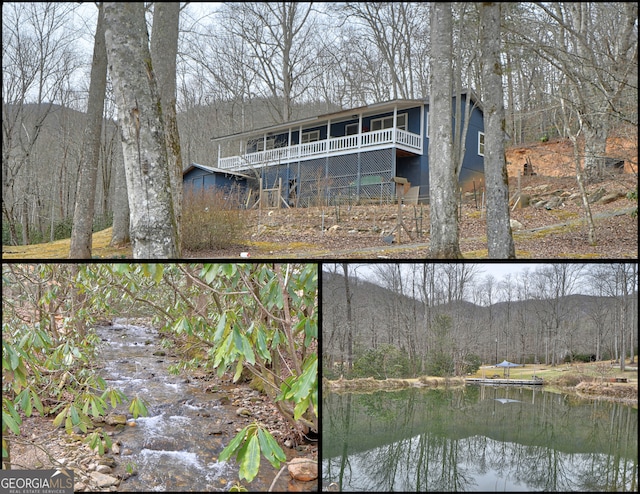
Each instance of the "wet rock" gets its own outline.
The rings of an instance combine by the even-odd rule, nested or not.
[[[163,451],[161,450],[170,451],[174,451],[179,449],[174,439],[169,438],[165,437],[156,437],[154,438],[150,438],[145,441],[143,448],[154,450]]]
[[[125,415],[117,414],[110,414],[105,418],[105,422],[109,425],[122,425],[126,424],[127,420]]]
[[[92,480],[97,486],[102,488],[109,487],[118,483],[118,479],[116,477],[98,472],[92,472],[90,476]]]
[[[301,481],[310,481],[315,480],[318,476],[318,470],[317,461],[306,458],[294,458],[289,462],[288,467],[289,473],[293,479]]]

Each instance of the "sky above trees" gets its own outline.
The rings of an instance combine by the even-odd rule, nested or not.
[[[474,272],[474,285],[482,290],[482,286],[489,276],[493,277],[493,285],[497,287],[505,284],[508,278],[512,284],[524,276],[532,275],[536,271],[551,266],[551,263],[540,262],[534,263],[506,262],[507,263],[491,262],[469,263],[465,261],[464,265]],[[380,279],[379,267],[384,263],[357,263],[350,263],[350,274],[361,280],[384,286],[385,282]],[[574,285],[572,293],[587,294],[594,294],[594,288],[589,281],[597,265],[592,263],[583,263],[584,267],[582,272],[585,282]],[[501,302],[501,292],[497,289],[496,297],[492,302]],[[402,270],[409,272],[412,263],[404,263]],[[324,270],[333,271],[333,265],[325,265]]]

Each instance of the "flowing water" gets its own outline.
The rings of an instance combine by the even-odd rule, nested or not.
[[[126,324],[124,320],[116,320],[112,326],[100,327],[96,331],[103,341],[101,352],[101,374],[109,385],[122,390],[130,399],[137,395],[148,404],[149,416],[136,419],[134,426],[107,427],[116,432],[112,440],[120,442],[121,455],[113,455],[118,463],[114,473],[125,475],[128,466],[138,472],[122,482],[119,489],[123,491],[226,491],[238,480],[238,468],[234,461],[224,462],[217,461],[219,454],[236,433],[236,429],[243,427],[248,423],[238,417],[222,385],[216,385],[216,393],[205,392],[202,382],[170,374],[166,368],[178,360],[171,349],[161,349],[158,334],[153,328]],[[259,474],[249,487],[253,490],[267,490],[274,476],[271,472],[268,476]],[[129,416],[127,404],[120,404],[115,411]]]
[[[467,386],[461,389],[412,389],[394,392],[357,393],[326,393],[323,397],[323,439],[322,462],[323,484],[337,483],[343,491],[549,491],[617,491],[638,492],[638,424],[637,409],[615,403],[582,399],[532,388]]]

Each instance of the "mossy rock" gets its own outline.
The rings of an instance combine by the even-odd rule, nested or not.
[[[249,383],[249,387],[254,390],[264,393],[265,391],[264,385],[264,381],[260,378],[254,375]]]

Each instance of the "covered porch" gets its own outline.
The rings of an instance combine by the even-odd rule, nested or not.
[[[360,152],[394,148],[401,152],[413,155],[422,155],[425,119],[423,102],[415,100],[397,100],[343,111],[270,127],[256,131],[237,134],[218,138],[218,168],[228,170],[240,170],[293,163],[320,158],[352,154]],[[239,151],[232,155],[234,148]]]

